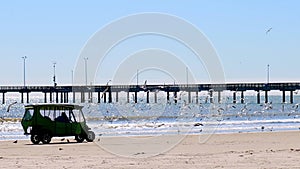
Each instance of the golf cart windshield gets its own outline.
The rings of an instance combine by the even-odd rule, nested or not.
[[[33,116],[34,110],[33,108],[29,108],[31,109],[26,109],[23,119],[28,121],[31,120],[32,116]]]
[[[85,120],[83,115],[81,109],[73,109],[72,111],[75,119],[77,123],[78,122],[84,122]]]

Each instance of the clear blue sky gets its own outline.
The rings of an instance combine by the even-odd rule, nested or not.
[[[197,26],[210,40],[217,50],[224,69],[226,81],[231,82],[266,82],[266,65],[271,64],[271,81],[300,81],[300,19],[300,1],[294,0],[255,0],[235,1],[231,0],[183,1],[174,0],[170,1],[131,1],[127,0],[119,1],[80,1],[50,1],[46,2],[38,1],[11,1],[1,2],[0,9],[0,56],[1,60],[0,73],[0,85],[23,85],[23,65],[22,56],[27,56],[27,85],[46,84],[52,84],[52,62],[57,61],[57,84],[71,84],[71,73],[81,49],[89,38],[99,29],[114,20],[128,15],[145,12],[162,12],[178,16]],[[273,28],[268,34],[264,33],[271,27]]]

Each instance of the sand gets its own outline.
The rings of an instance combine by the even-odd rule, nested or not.
[[[69,144],[66,140],[61,141],[60,138],[47,145],[32,145],[29,140],[23,140],[13,144],[13,141],[0,141],[0,168],[98,168],[187,168],[235,168],[239,169],[246,168],[300,168],[300,132],[295,131],[293,132],[271,132],[249,133],[223,134],[213,134],[209,139],[202,143],[199,142],[199,136],[195,135],[186,136],[180,143],[173,145],[177,137],[175,136],[166,136],[155,138],[153,142],[149,142],[149,137],[128,138],[124,137],[101,138],[93,143],[76,143],[71,139]],[[124,149],[118,153],[123,155],[121,156],[116,154],[115,149]],[[173,147],[172,149],[167,151],[168,147]],[[165,146],[164,150],[158,149]],[[156,153],[158,155],[151,156]],[[157,150],[162,151],[157,153]]]

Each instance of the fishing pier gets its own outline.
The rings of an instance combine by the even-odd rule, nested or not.
[[[170,100],[170,93],[172,93],[174,98],[178,98],[178,92],[184,91],[188,93],[188,102],[191,103],[191,93],[195,92],[196,102],[198,104],[198,93],[202,91],[207,91],[210,97],[209,101],[210,103],[214,102],[213,94],[217,92],[217,101],[221,103],[221,95],[223,91],[229,91],[233,92],[232,99],[233,103],[237,103],[237,94],[240,94],[240,103],[244,104],[244,92],[249,91],[255,91],[257,95],[257,103],[261,104],[261,92],[264,92],[264,103],[268,103],[268,92],[277,90],[282,92],[282,103],[286,103],[286,93],[289,92],[289,103],[293,103],[295,90],[300,90],[300,83],[230,83],[226,84],[188,84],[156,85],[104,85],[82,86],[0,86],[0,92],[2,96],[2,104],[5,104],[6,100],[5,94],[14,92],[20,94],[21,103],[29,103],[30,93],[37,92],[44,94],[44,102],[63,103],[67,103],[72,100],[75,104],[76,97],[76,93],[80,93],[80,101],[83,103],[90,100],[91,97],[95,92],[97,96],[97,102],[109,103],[113,103],[113,94],[114,92],[114,100],[118,102],[119,92],[127,92],[127,101],[129,102],[130,94],[134,95],[134,102],[138,103],[138,92],[145,92],[146,96],[146,102],[149,103],[150,93],[153,93],[154,97],[154,102],[157,103],[157,92],[165,92],[167,101],[173,101],[177,104],[177,99]],[[68,98],[72,95],[72,99]],[[23,100],[25,96],[26,100]]]

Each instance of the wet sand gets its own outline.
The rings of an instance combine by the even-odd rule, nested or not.
[[[13,143],[13,141],[0,141],[0,168],[103,168],[187,168],[234,168],[238,169],[245,168],[300,168],[300,132],[295,131],[293,132],[271,132],[249,133],[225,134],[215,134],[209,137],[209,139],[203,143],[199,143],[199,136],[193,135],[186,136],[179,144],[173,144],[177,141],[172,142],[172,138],[177,136],[164,136],[156,139],[152,143],[142,144],[138,140],[148,139],[147,137],[139,138],[116,137],[108,138],[101,138],[98,143],[98,139],[93,143],[75,143],[75,140],[70,140],[69,144],[66,138],[63,142],[58,138],[47,145],[32,145],[29,140]],[[162,151],[154,156],[150,156],[151,153],[155,153],[159,147],[174,147],[168,151]],[[119,150],[127,155],[120,156],[111,150]]]

